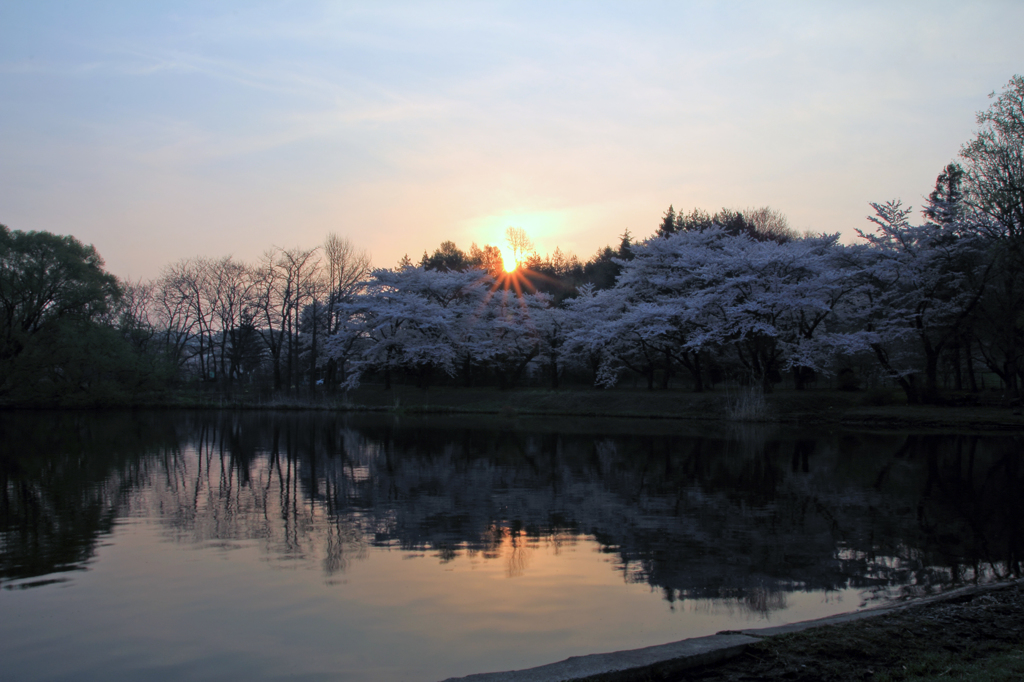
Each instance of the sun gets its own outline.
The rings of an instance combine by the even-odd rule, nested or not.
[[[513,253],[509,250],[505,249],[501,249],[502,258],[504,271],[508,273],[514,272],[519,266],[519,264],[516,260]]]

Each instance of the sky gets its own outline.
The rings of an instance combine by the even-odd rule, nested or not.
[[[0,4],[0,223],[17,230],[70,234],[97,247],[112,274],[146,280],[182,258],[232,256],[251,263],[270,247],[315,247],[332,231],[369,252],[376,267],[393,267],[406,252],[415,260],[448,239],[467,250],[471,243],[501,245],[506,227],[523,227],[542,255],[560,248],[585,260],[628,230],[636,239],[651,236],[669,204],[683,210],[770,206],[784,213],[797,231],[840,233],[847,242],[868,225],[869,203],[898,198],[918,209],[940,173],[978,129],[975,117],[1024,65],[1024,3],[1018,2],[287,2],[60,2],[5,0]]]

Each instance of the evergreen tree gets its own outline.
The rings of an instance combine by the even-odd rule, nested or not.
[[[671,204],[663,216],[662,221],[657,230],[657,236],[662,237],[666,237],[676,232],[677,230],[677,217],[673,206]]]
[[[935,188],[930,194],[922,212],[927,219],[936,224],[943,226],[954,224],[963,218],[964,214],[963,200],[964,196],[961,186],[965,173],[961,166],[956,163],[949,163],[937,178]]]
[[[615,261],[619,254],[610,246],[605,246],[597,252],[593,258],[584,265],[583,270],[584,281],[594,285],[595,289],[607,289],[613,287],[616,279],[622,268]]]
[[[434,252],[431,256],[427,257],[425,252],[422,266],[427,270],[438,270],[443,272],[454,271],[462,271],[469,267],[469,259],[465,253],[457,247],[455,243],[449,240],[443,242]]]
[[[676,217],[676,232],[685,231],[689,232],[706,230],[716,223],[717,216],[712,216],[703,210],[695,208],[688,216],[680,212]]]
[[[632,245],[632,239],[628,227],[621,236],[620,246],[618,253],[618,257],[623,260],[630,260],[634,257]]]

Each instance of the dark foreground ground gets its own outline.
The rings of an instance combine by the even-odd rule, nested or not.
[[[840,625],[826,626],[797,633],[766,638],[725,663],[689,671],[669,680],[700,680],[708,682],[846,680],[1024,680],[1024,583],[1019,583],[979,594],[913,606],[891,613]]]

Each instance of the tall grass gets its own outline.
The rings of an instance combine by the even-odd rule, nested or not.
[[[770,411],[762,389],[758,387],[745,387],[740,389],[737,394],[729,396],[726,412],[726,418],[733,421],[754,422],[761,422],[770,420]]]

